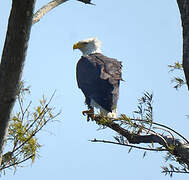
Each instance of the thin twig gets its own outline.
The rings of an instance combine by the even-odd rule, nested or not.
[[[169,147],[167,142],[165,138],[163,136],[149,128],[144,127],[146,126],[140,125],[135,123],[134,125],[140,127],[138,128],[142,128],[148,131],[148,134],[150,132],[152,134],[159,137],[163,140],[164,143],[167,148]]]
[[[23,118],[24,113],[22,105],[19,94],[18,96],[18,101],[19,105],[22,115]]]
[[[20,164],[32,158],[34,155],[32,155],[27,158],[21,161],[13,163],[7,166],[0,168],[0,171],[8,168],[12,166]]]
[[[88,140],[91,142],[99,142],[103,143],[114,144],[124,146],[130,147],[138,149],[146,150],[153,151],[168,151],[165,149],[155,149],[142,147],[133,145],[119,143],[111,141],[103,140],[99,140],[96,139],[92,140]]]
[[[25,114],[28,110],[32,103],[32,101],[30,101],[28,105],[24,111],[23,114],[22,119],[24,119]]]
[[[42,111],[38,116],[33,122],[34,123],[31,123],[29,127],[25,130],[25,133],[34,125],[39,118],[43,118],[46,113],[48,112],[48,109],[47,108],[50,103],[52,100],[56,92],[56,90],[55,90],[52,95],[50,99],[43,109]],[[43,116],[41,116],[42,114]],[[46,111],[46,109],[47,109],[47,110]]]
[[[165,171],[165,170],[161,172],[163,173],[181,173],[185,174],[183,173],[189,174],[189,172],[185,171],[187,172],[183,171],[177,171],[173,170]]]
[[[152,122],[152,124],[153,124],[166,128],[171,131],[178,135],[179,136],[184,140],[187,141],[185,142],[189,144],[189,141],[183,136],[179,133],[173,129],[167,126],[156,122]],[[136,121],[149,122],[147,120],[137,119],[132,119],[132,118],[129,120]]]
[[[47,123],[48,122],[53,119],[57,117],[59,114],[58,112],[53,118],[50,118],[38,129],[25,141],[19,146],[17,148],[13,149],[12,154],[15,152],[25,144],[34,136],[44,127]],[[31,158],[32,156],[33,158],[33,155],[29,157],[24,160],[21,161],[17,163],[14,163],[8,166],[4,166],[0,168],[0,172],[2,170],[10,167],[21,163]],[[13,157],[11,158],[13,158],[17,156],[21,153],[21,152],[21,151],[17,153],[19,154],[17,154]]]
[[[31,135],[29,138],[28,137],[26,141],[25,141],[16,148],[15,147],[14,153],[16,151],[25,144],[33,137],[44,127],[47,123],[48,122],[53,119],[57,117],[59,114],[58,112],[53,118],[50,118],[45,121],[43,125],[40,125],[42,126],[38,129],[32,134]]]
[[[167,149],[169,146],[166,140],[163,136],[149,128],[145,127],[145,126],[134,123],[134,126],[141,128],[143,128],[143,130],[147,130],[149,134],[149,131],[151,135],[153,135],[158,136],[164,143],[164,145]],[[126,135],[125,137],[127,138]]]
[[[48,111],[47,107],[48,107],[48,106],[52,100],[56,92],[56,90],[55,90],[52,95],[48,102],[45,106],[42,111],[34,121],[34,122],[30,124],[30,125],[25,131],[25,133],[28,131],[39,118],[43,118]],[[52,118],[50,118],[45,122],[44,123],[41,127],[32,134],[31,135],[30,137],[16,148],[15,147],[14,152],[16,151],[25,144],[34,136],[35,136],[38,131],[42,129],[47,122],[53,119],[59,115],[59,113],[58,113]],[[43,116],[40,115],[43,114]],[[44,110],[46,110],[47,108],[47,111]]]
[[[162,130],[170,134],[173,140],[174,142],[175,140],[175,139],[172,133],[170,133],[172,132],[164,128],[156,127],[154,127],[152,128]]]

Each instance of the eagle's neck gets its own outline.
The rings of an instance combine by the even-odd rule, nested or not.
[[[82,50],[83,55],[87,55],[97,53],[101,53],[101,49],[100,48],[96,48],[90,49],[91,48],[87,49],[86,48],[83,52]]]

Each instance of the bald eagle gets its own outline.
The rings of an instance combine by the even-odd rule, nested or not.
[[[101,115],[113,118],[115,118],[117,114],[117,103],[119,95],[119,90],[120,80],[122,80],[122,76],[121,71],[122,67],[121,63],[115,59],[104,56],[101,52],[101,42],[96,38],[88,38],[90,39],[83,40],[78,42],[73,45],[73,49],[79,49],[83,54],[77,64],[76,71],[76,75],[78,87],[81,89],[85,96],[85,103],[88,105],[89,111],[83,111],[86,113],[90,113],[94,114],[94,107],[100,110]]]

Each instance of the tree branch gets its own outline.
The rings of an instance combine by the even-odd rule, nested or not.
[[[152,144],[157,143],[163,146],[169,152],[173,155],[177,157],[178,161],[183,163],[183,162],[187,164],[189,168],[189,144],[188,144],[177,139],[172,136],[170,136],[160,135],[159,133],[155,133],[147,135],[136,134],[136,133],[131,132],[124,128],[119,124],[109,118],[105,118],[105,119],[99,116],[95,116],[94,120],[95,120],[97,124],[100,124],[106,127],[108,127],[127,139],[127,141],[131,144],[135,144],[146,143],[146,144],[150,143]]]
[[[117,123],[116,123],[112,121],[106,121],[108,122],[104,125],[110,128],[120,134],[126,138],[127,138],[128,142],[133,144],[148,143],[157,143],[161,145],[162,145],[167,148],[167,146],[163,139],[158,135],[154,134],[146,135],[142,135],[134,134],[123,128]],[[167,140],[168,144],[171,143],[171,139],[167,137],[161,136]],[[100,122],[100,118],[99,117],[95,117],[95,121],[98,123]]]
[[[48,12],[61,4],[66,2],[67,1],[69,0],[54,0],[45,5],[36,12],[33,17],[33,21],[32,24],[34,24],[40,21],[43,16],[48,13]]]
[[[7,165],[0,168],[0,172],[1,171],[3,170],[11,167],[22,163],[32,158],[34,155],[32,155],[20,161],[13,163]]]
[[[114,144],[118,145],[125,146],[138,149],[152,151],[168,151],[165,149],[160,148],[162,149],[159,148],[149,148],[137,146],[133,145],[120,143],[111,141],[103,140],[94,139],[89,141],[93,142],[97,142],[101,143]]]
[[[185,140],[186,143],[189,144],[189,141],[182,135],[173,129],[165,125],[155,122],[150,122],[153,124],[167,129],[173,132],[179,136],[184,140]],[[135,121],[147,122],[145,123],[149,122],[148,121],[141,119],[135,119],[131,118],[130,120]]]
[[[63,3],[67,2],[69,0],[54,0],[45,5],[36,12],[33,17],[33,21],[32,24],[34,24],[40,21],[44,15],[48,13],[49,11],[62,4]],[[94,5],[95,4],[91,3],[91,0],[76,0],[81,2],[82,2],[82,3]]]
[[[161,172],[164,173],[174,173],[185,174],[189,174],[189,172],[185,171],[181,171],[177,170],[179,171],[175,170],[169,171],[164,170],[164,171]]]

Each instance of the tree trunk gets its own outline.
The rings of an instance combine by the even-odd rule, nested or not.
[[[1,61],[0,68],[0,155],[2,155],[3,147],[11,111],[15,101],[23,68],[24,63],[26,55],[32,22],[33,13],[35,2],[35,0],[12,0],[12,7],[9,19],[7,32]]]
[[[186,79],[186,80],[188,87],[189,90],[189,0],[177,0],[177,3],[180,11],[182,24],[183,30],[183,67]]]

